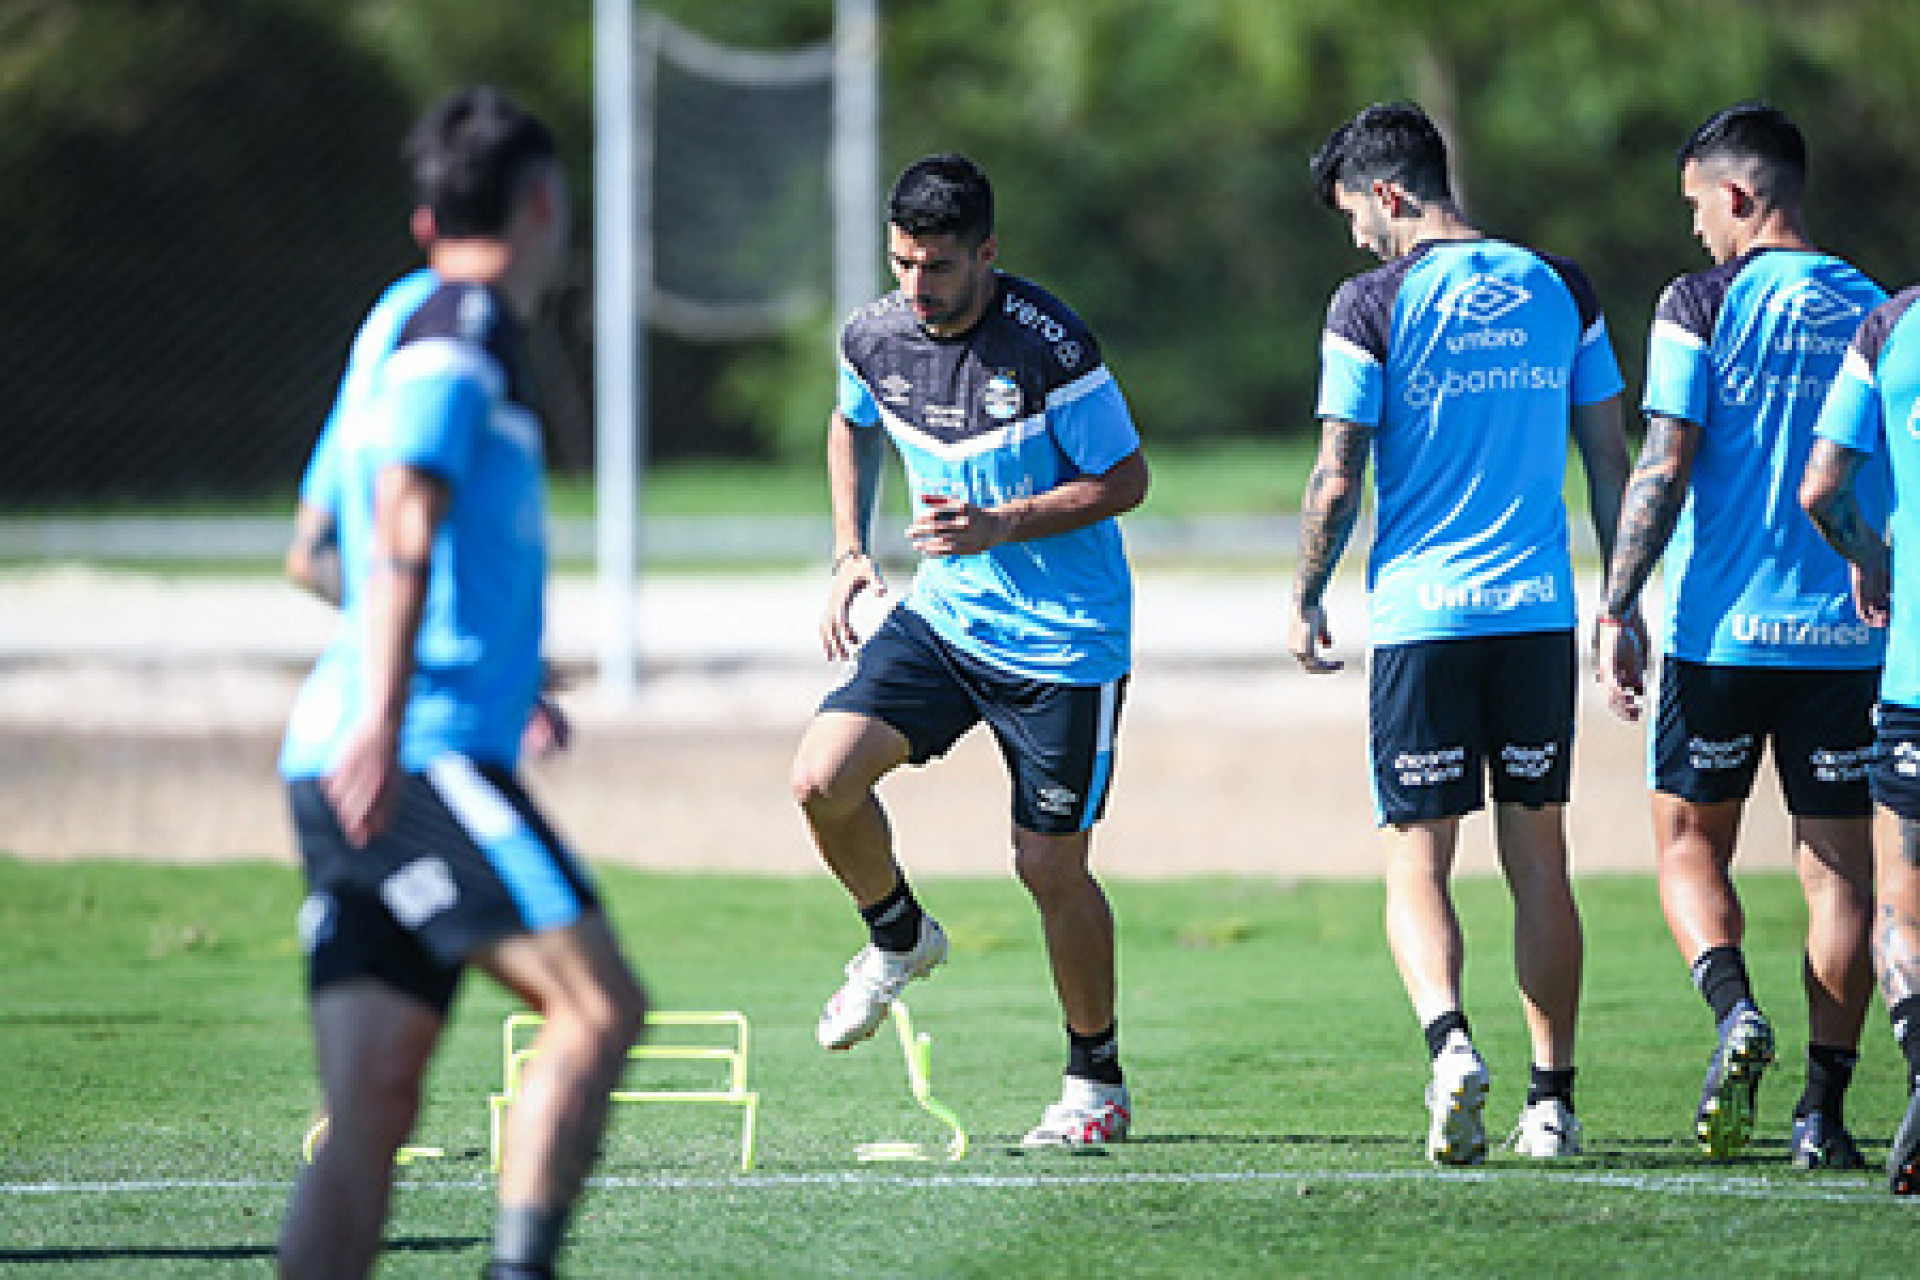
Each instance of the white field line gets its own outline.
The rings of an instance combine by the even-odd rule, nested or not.
[[[1312,1191],[1335,1185],[1427,1181],[1491,1185],[1526,1182],[1622,1191],[1803,1202],[1892,1201],[1877,1177],[1848,1184],[1701,1173],[1642,1173],[1596,1170],[1340,1170],[1300,1168],[1270,1171],[1063,1173],[932,1173],[924,1175],[890,1175],[875,1171],[831,1171],[789,1174],[614,1176],[592,1178],[591,1185],[599,1189],[678,1191],[850,1188],[883,1192],[910,1187],[917,1193],[927,1190],[1070,1189],[1099,1186],[1205,1186],[1274,1184]],[[0,1183],[0,1198],[154,1194],[184,1192],[284,1190],[289,1184],[285,1179],[182,1179]],[[490,1187],[489,1179],[402,1179],[395,1187],[413,1191],[475,1190]]]

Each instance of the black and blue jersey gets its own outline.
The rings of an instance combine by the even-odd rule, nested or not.
[[[945,337],[926,333],[898,290],[856,312],[842,331],[838,411],[857,428],[884,425],[902,457],[912,501],[936,493],[987,506],[1046,492],[1081,475],[1101,475],[1139,449],[1139,439],[1126,404],[1091,332],[1064,303],[1031,282],[1001,273],[982,319],[963,334]],[[1031,678],[1092,685],[1116,679],[1130,668],[1132,587],[1117,520],[1107,519],[1065,533],[996,547],[975,555],[926,558],[905,603],[948,642],[994,667]]]

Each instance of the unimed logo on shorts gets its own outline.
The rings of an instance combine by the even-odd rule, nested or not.
[[[383,901],[402,925],[412,929],[458,902],[458,890],[451,873],[444,861],[438,858],[421,858],[407,864],[396,871],[383,882],[380,892]]]

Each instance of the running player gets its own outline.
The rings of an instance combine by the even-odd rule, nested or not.
[[[1913,630],[1920,622],[1920,522],[1920,394],[1920,287],[1909,287],[1870,314],[1854,338],[1844,365],[1823,406],[1799,497],[1831,544],[1853,564],[1857,614],[1871,626],[1889,628],[1870,787],[1876,801],[1899,820],[1898,844],[1883,842],[1877,853],[1875,920],[1872,929],[1872,960],[1908,1072],[1909,1102],[1886,1161],[1890,1189],[1897,1195],[1920,1195],[1920,639]],[[1868,517],[1858,492],[1859,476],[1879,463],[1890,463],[1894,498],[1890,520],[1893,545],[1908,550],[1891,553],[1882,525]]]
[[[822,858],[852,896],[870,935],[821,1015],[816,1036],[826,1049],[844,1049],[871,1036],[906,983],[945,961],[948,940],[908,887],[874,785],[899,766],[931,761],[983,720],[993,731],[1011,775],[1014,868],[1037,906],[1069,1043],[1062,1095],[1023,1140],[1033,1146],[1102,1144],[1126,1137],[1132,1115],[1117,1048],[1114,921],[1090,866],[1090,832],[1107,802],[1121,702],[1130,665],[1132,582],[1115,517],[1143,500],[1149,475],[1128,409],[1091,333],[1063,303],[1033,284],[997,270],[991,185],[976,164],[955,154],[918,159],[900,175],[889,198],[888,254],[899,288],[853,315],[841,335],[839,403],[829,422],[828,454],[835,541],[822,639],[830,659],[859,655],[849,679],[826,697],[798,747],[791,784]],[[869,535],[884,446],[883,427],[904,461],[913,512],[907,535],[924,558],[908,598],[861,645],[849,612],[858,595],[886,591]]]
[[[1845,1125],[1843,1107],[1871,988],[1867,939],[1873,875],[1867,770],[1882,638],[1852,614],[1846,564],[1823,544],[1796,504],[1796,488],[1811,446],[1814,420],[1855,327],[1885,295],[1874,281],[1811,243],[1801,213],[1807,154],[1799,128],[1775,107],[1750,101],[1722,110],[1700,126],[1679,150],[1680,186],[1698,236],[1717,266],[1674,280],[1659,301],[1649,347],[1644,407],[1649,431],[1633,477],[1602,602],[1598,665],[1617,713],[1638,719],[1644,686],[1642,649],[1612,622],[1634,606],[1657,559],[1666,551],[1667,610],[1657,716],[1650,740],[1652,807],[1661,899],[1669,927],[1719,1028],[1695,1117],[1699,1146],[1713,1159],[1731,1158],[1750,1140],[1761,1076],[1775,1055],[1775,1031],[1757,1005],[1743,955],[1744,921],[1731,870],[1742,812],[1768,743],[1793,822],[1797,865],[1809,912],[1804,969],[1809,1031],[1806,1086],[1796,1106],[1790,1157],[1795,1166],[1859,1168],[1863,1160]],[[1869,475],[1862,501],[1884,514],[1884,482]]]
[[[1569,430],[1583,455],[1598,538],[1609,548],[1628,462],[1621,422],[1621,380],[1592,287],[1573,263],[1486,236],[1467,221],[1452,198],[1443,137],[1417,105],[1370,106],[1334,132],[1311,161],[1321,200],[1348,220],[1354,242],[1387,264],[1346,281],[1333,297],[1322,345],[1320,452],[1305,495],[1290,650],[1309,673],[1337,670],[1322,597],[1357,517],[1368,456],[1374,461],[1377,519],[1371,562],[1371,752],[1376,813],[1386,846],[1386,934],[1430,1051],[1428,1158],[1443,1164],[1477,1164],[1487,1152],[1482,1111],[1490,1073],[1472,1041],[1460,994],[1464,943],[1449,889],[1461,817],[1480,808],[1490,774],[1500,860],[1515,901],[1514,959],[1532,1046],[1531,1082],[1511,1146],[1539,1159],[1578,1153],[1582,1137],[1573,1102],[1575,1037],[1583,958],[1581,925],[1570,882],[1564,831],[1574,713],[1574,598],[1563,491]]]
[[[366,1275],[372,1269],[386,1215],[395,1154],[414,1122],[425,1072],[465,967],[478,966],[546,1017],[509,1123],[490,1275],[503,1279],[550,1276],[569,1214],[595,1157],[611,1090],[644,1019],[645,1003],[586,876],[513,778],[518,742],[540,686],[545,554],[541,426],[527,402],[518,328],[550,284],[565,244],[569,208],[554,141],[547,128],[491,89],[455,93],[422,118],[408,145],[418,202],[433,218],[431,289],[380,318],[344,382],[340,414],[323,437],[343,591],[341,625],[298,696],[281,755],[309,891],[300,916],[321,1082],[330,1123],[326,1139],[298,1181],[281,1237],[280,1270],[289,1277]]]

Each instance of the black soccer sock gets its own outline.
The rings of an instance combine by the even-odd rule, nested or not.
[[[1807,1053],[1807,1077],[1805,1087],[1793,1113],[1797,1120],[1818,1109],[1835,1123],[1844,1123],[1844,1099],[1859,1055],[1853,1050],[1837,1045],[1809,1043]]]
[[[1470,1040],[1471,1036],[1465,1014],[1459,1010],[1451,1010],[1440,1015],[1422,1029],[1431,1060],[1438,1057],[1452,1032],[1458,1031]]]
[[[502,1205],[497,1209],[493,1259],[496,1269],[508,1275],[523,1274],[551,1274],[563,1240],[570,1207],[556,1208],[513,1207]]]
[[[1526,1105],[1549,1099],[1557,1099],[1564,1103],[1569,1111],[1574,1111],[1573,1098],[1575,1068],[1549,1069],[1533,1065],[1530,1070],[1530,1079],[1526,1100]]]
[[[900,953],[910,952],[919,940],[920,928],[924,912],[902,875],[894,890],[872,906],[861,908],[860,913],[868,925],[873,944],[880,949]]]
[[[1920,1088],[1920,996],[1908,996],[1896,1003],[1890,1011],[1895,1037],[1907,1064],[1909,1077],[1909,1090]]]
[[[1695,959],[1692,965],[1692,975],[1694,983],[1713,1011],[1717,1025],[1723,1024],[1740,1003],[1755,1004],[1742,950],[1735,946],[1724,945],[1710,948]]]
[[[1102,1032],[1091,1035],[1081,1035],[1068,1028],[1069,1052],[1067,1075],[1090,1080],[1103,1085],[1118,1086],[1125,1083],[1117,1050],[1117,1021]]]

